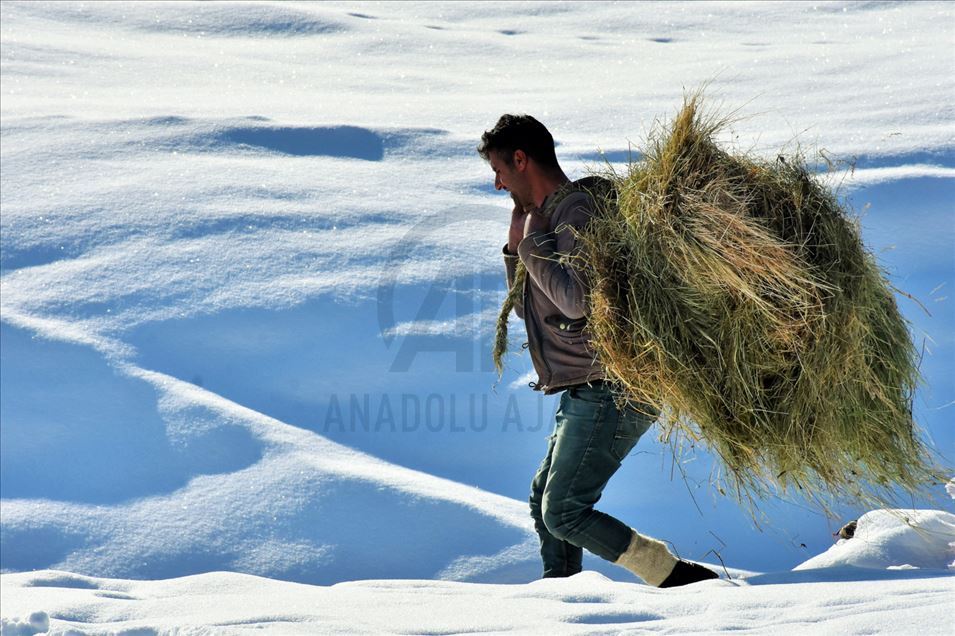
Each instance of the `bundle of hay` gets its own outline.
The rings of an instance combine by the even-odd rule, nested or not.
[[[678,447],[701,442],[723,461],[718,481],[740,497],[761,496],[795,486],[808,496],[828,495],[887,501],[895,485],[911,491],[940,480],[915,429],[911,406],[918,378],[918,355],[890,287],[874,258],[861,243],[860,230],[833,193],[811,176],[802,157],[766,161],[722,150],[713,139],[725,121],[701,113],[698,95],[688,98],[677,118],[652,135],[642,160],[623,174],[608,173],[616,188],[617,201],[602,199],[604,209],[580,236],[584,248],[572,265],[588,275],[592,286],[588,327],[598,358],[631,399],[661,408],[663,437]],[[499,333],[498,360],[507,337]]]

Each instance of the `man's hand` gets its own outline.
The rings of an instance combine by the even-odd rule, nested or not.
[[[517,254],[517,249],[520,242],[524,236],[527,215],[523,206],[515,200],[515,205],[512,212],[511,222],[509,231],[507,248],[509,253],[513,254]]]

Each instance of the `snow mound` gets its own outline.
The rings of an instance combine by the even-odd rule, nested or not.
[[[443,577],[467,580],[527,581],[539,570],[526,506],[512,499],[376,459],[242,407],[201,388],[160,374],[133,369],[115,375],[118,383],[146,383],[154,390],[151,422],[157,429],[154,440],[133,458],[140,461],[169,444],[187,449],[197,444],[198,454],[210,459],[217,444],[234,449],[236,440],[220,440],[214,432],[227,427],[251,442],[256,455],[234,470],[211,471],[201,457],[181,459],[175,448],[163,456],[181,480],[155,485],[155,475],[121,477],[135,463],[115,465],[111,446],[83,447],[83,455],[107,467],[91,481],[89,470],[66,473],[53,462],[42,468],[80,485],[73,490],[59,489],[57,500],[41,498],[43,490],[28,490],[43,476],[18,463],[24,476],[4,473],[3,531],[0,535],[4,570],[32,570],[52,567],[80,574],[103,574],[125,578],[169,578],[219,570],[230,570],[323,585],[356,578]],[[39,430],[44,439],[56,437],[55,421],[21,417],[22,430]],[[26,451],[26,442],[4,438],[4,466]],[[114,419],[98,417],[107,435],[122,435],[123,411]],[[86,588],[89,579],[51,582],[52,587]],[[103,490],[111,476],[125,489]],[[4,352],[15,349],[16,339],[4,338]],[[57,456],[68,464],[66,447]],[[72,365],[71,369],[85,371],[94,367]],[[51,483],[41,482],[46,492],[53,492]],[[60,433],[67,447],[74,439]]]
[[[934,569],[955,568],[955,515],[940,510],[906,510],[896,509],[871,511],[860,517],[853,539],[842,539],[828,550],[798,565],[794,570],[803,570],[844,566],[875,569],[897,569],[920,568]]]
[[[48,586],[47,582],[60,578],[63,572],[44,571],[9,574],[1,578],[3,611],[16,617],[42,606],[50,617],[50,633],[195,634],[245,634],[255,629],[272,634],[422,634],[471,633],[565,634],[626,633],[711,634],[728,632],[751,634],[951,634],[952,575],[923,577],[892,570],[862,584],[812,580],[739,586],[727,581],[709,581],[679,588],[657,589],[640,584],[615,582],[595,572],[584,572],[565,579],[546,579],[513,586],[428,580],[380,580],[349,581],[330,586],[305,585],[229,572],[218,572],[165,580],[90,579],[93,589]]]
[[[49,616],[44,612],[33,612],[27,618],[22,620],[18,618],[7,619],[5,618],[0,619],[0,635],[5,636],[31,636],[38,633],[46,633],[50,627],[50,623]]]

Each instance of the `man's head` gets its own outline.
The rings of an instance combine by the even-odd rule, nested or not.
[[[562,174],[556,157],[553,138],[545,126],[531,116],[506,114],[501,116],[494,128],[484,133],[477,150],[481,157],[488,161],[495,172],[495,188],[508,190],[517,201],[526,206],[533,204],[532,190],[534,181],[541,178]]]

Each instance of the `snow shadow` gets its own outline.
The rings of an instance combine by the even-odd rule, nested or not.
[[[305,510],[299,521],[307,524],[317,541],[335,544],[333,558],[322,571],[310,573],[311,582],[320,583],[368,578],[434,578],[450,563],[463,556],[492,555],[508,547],[522,543],[527,537],[527,531],[506,524],[471,507],[466,501],[457,502],[422,498],[369,481],[336,482],[334,490]],[[374,558],[362,553],[371,550]],[[349,537],[347,544],[341,537]]]
[[[317,482],[308,477],[282,486],[309,493],[308,502],[303,507],[263,517],[247,510],[236,514],[234,529],[227,518],[220,521],[224,529],[214,537],[187,535],[142,558],[130,558],[110,575],[126,578],[171,578],[227,570],[316,585],[326,585],[362,579],[433,579],[460,556],[492,555],[526,540],[528,531],[507,524],[471,506],[467,501],[450,501],[423,496],[390,487],[382,478],[373,474],[364,479],[315,472],[320,478]]]
[[[632,612],[609,611],[607,612],[594,612],[586,613],[576,616],[569,617],[567,621],[571,623],[595,625],[605,625],[609,626],[613,625],[628,624],[652,621],[663,620],[665,616],[649,612],[642,612],[638,611]]]
[[[925,428],[947,465],[955,465],[955,427],[951,426],[951,408],[955,401],[955,382],[952,377],[952,362],[955,358],[955,307],[951,294],[955,285],[955,259],[952,254],[955,243],[955,179],[921,177],[874,184],[854,190],[850,197],[853,206],[860,214],[864,240],[888,274],[890,282],[907,295],[895,294],[900,309],[909,321],[913,339],[923,353],[919,367],[924,380],[914,405],[916,421]]]
[[[512,356],[506,377],[499,383],[490,358],[492,331],[487,317],[495,313],[503,290],[502,276],[492,274],[485,283],[469,277],[418,285],[398,285],[384,297],[348,302],[325,296],[285,309],[234,309],[215,314],[143,324],[123,336],[137,351],[136,364],[195,384],[246,407],[394,463],[522,499],[550,429],[555,400],[526,389],[526,379],[516,392],[509,385],[528,370],[528,356]],[[520,352],[520,327],[514,324],[513,350]]]
[[[71,529],[68,520],[43,515],[47,513],[38,513],[36,518],[27,523],[14,525],[7,523],[0,525],[0,567],[4,571],[27,571],[43,568],[63,561],[70,554],[89,545],[90,538],[84,529]],[[67,581],[50,582],[50,587],[67,587],[84,588],[81,583],[74,584]]]
[[[76,345],[37,338],[27,331],[0,322],[3,397],[0,408],[3,425],[0,431],[0,489],[3,498],[34,498],[93,504],[110,504],[178,490],[196,475],[229,472],[251,465],[262,456],[261,444],[244,428],[233,424],[197,426],[194,431],[183,425],[171,437],[167,422],[158,413],[156,390],[143,381],[119,374],[96,351]],[[4,559],[19,552],[4,548]]]
[[[623,163],[638,162],[643,159],[643,155],[635,149],[619,149],[581,153],[576,156],[579,160],[591,162],[597,162],[598,166],[606,162],[615,163]]]
[[[916,164],[929,164],[947,167],[955,167],[955,149],[945,149],[936,151],[915,151],[890,155],[871,155],[863,154],[852,157],[834,157],[838,160],[855,161],[856,168],[878,168],[902,166]]]
[[[87,577],[67,572],[45,572],[38,575],[33,579],[26,583],[25,587],[48,587],[78,589],[89,589],[96,590],[100,589],[100,585],[97,580]]]
[[[746,583],[753,585],[766,585],[823,582],[854,582],[915,579],[948,577],[955,581],[955,574],[950,570],[941,570],[917,568],[907,569],[879,569],[861,568],[850,566],[842,566],[813,569],[775,572],[746,577]]]
[[[269,6],[249,5],[238,11],[228,4],[199,4],[186,11],[161,3],[152,5],[148,12],[131,12],[121,5],[113,6],[109,3],[86,5],[47,5],[43,3],[26,3],[10,8],[14,11],[68,24],[83,23],[127,30],[134,30],[164,34],[195,34],[208,37],[268,38],[325,35],[347,31],[344,24],[327,16],[290,5]]]
[[[849,201],[861,220],[866,246],[874,252],[881,263],[888,268],[889,274],[909,277],[930,275],[938,278],[929,290],[946,278],[950,279],[955,270],[952,247],[955,242],[955,179],[915,177],[863,186],[853,191],[849,197]],[[908,289],[905,280],[899,285],[908,292],[921,296],[921,289]]]
[[[219,139],[221,143],[262,149],[273,152],[296,156],[323,156],[360,159],[370,161],[381,161],[384,156],[384,142],[381,136],[368,129],[353,126],[315,127],[256,127],[234,127],[219,134]]]

